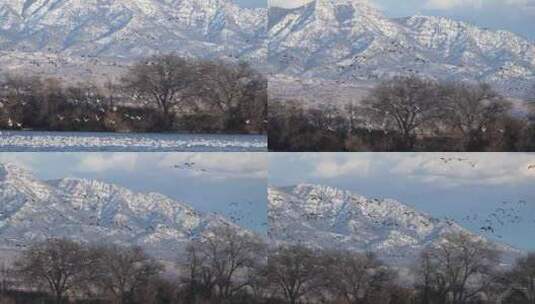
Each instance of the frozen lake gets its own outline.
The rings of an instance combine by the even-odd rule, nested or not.
[[[210,152],[223,151],[227,152],[254,151],[267,151],[267,137],[262,135],[181,134],[163,133],[108,133],[86,132],[50,132],[28,131],[0,131],[0,151],[5,152],[77,151],[93,152],[97,151],[104,152]]]

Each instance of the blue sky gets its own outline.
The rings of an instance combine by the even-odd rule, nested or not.
[[[483,27],[487,27],[495,29],[503,29],[512,31],[529,38],[535,41],[535,0],[401,0],[369,0],[383,10],[387,16],[394,17],[400,17],[407,16],[419,13],[429,15],[445,16],[459,20],[470,22]],[[310,0],[270,0],[271,5],[291,7]]]
[[[497,228],[497,232],[486,236],[508,243],[518,248],[535,251],[535,192],[533,188],[535,181],[535,169],[528,169],[531,164],[535,165],[535,154],[499,153],[467,154],[428,153],[280,153],[269,155],[269,183],[274,186],[289,186],[303,183],[324,184],[351,191],[372,198],[392,198],[437,217],[451,217],[467,228],[479,233],[481,226],[480,221],[506,202],[516,207],[520,201],[526,201],[525,205],[517,208],[522,218],[520,223],[510,224]],[[478,214],[481,220],[470,222],[463,220],[465,216]],[[466,159],[462,161],[453,161],[445,164],[440,157],[452,157]]]
[[[254,8],[259,7],[267,7],[267,0],[235,0],[240,6],[245,7],[250,7]]]
[[[266,187],[267,169],[267,159],[264,153],[188,153],[0,153],[0,162],[11,162],[30,170],[41,179],[46,180],[68,177],[89,178],[120,185],[139,192],[158,192],[185,203],[203,212],[216,212],[228,215],[237,215],[242,219],[239,224],[262,233],[266,230],[265,226],[267,207]],[[177,164],[181,164],[185,162],[195,162],[198,169],[206,169],[207,173],[198,171],[172,168]]]

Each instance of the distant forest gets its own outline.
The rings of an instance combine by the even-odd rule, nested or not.
[[[263,75],[244,63],[229,63],[217,61],[192,60],[170,54],[151,57],[136,63],[116,82],[108,81],[98,85],[90,83],[66,84],[55,78],[42,78],[30,75],[9,74],[0,76],[0,125],[0,129],[15,130],[78,131],[141,132],[239,133],[252,134],[261,134],[266,132],[267,102],[267,80]]]
[[[406,268],[395,267],[380,260],[375,254],[335,250],[314,250],[298,245],[268,245],[259,237],[228,226],[212,227],[211,236],[204,236],[190,242],[183,253],[177,253],[176,262],[164,265],[137,247],[125,247],[107,244],[80,243],[63,239],[51,239],[33,244],[23,249],[13,263],[5,263],[0,272],[0,303],[49,303],[60,304],[75,303],[130,304],[532,304],[535,300],[535,253],[520,257],[511,265],[505,265],[499,251],[490,243],[463,233],[446,235],[444,241],[424,249],[414,263]]]
[[[480,85],[435,82],[414,77],[398,77],[377,85],[364,100],[340,107],[326,102],[318,107],[306,107],[303,103],[290,100],[269,101],[269,150],[274,151],[422,151],[428,152],[463,151],[535,151],[535,103],[525,102],[526,109],[521,111],[515,110],[512,103],[485,84]],[[535,101],[535,86],[533,97]]]

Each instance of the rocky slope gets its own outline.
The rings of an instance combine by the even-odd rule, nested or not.
[[[315,0],[302,7],[294,9],[274,8],[270,10],[269,21],[269,62],[275,66],[277,72],[311,78],[337,79],[341,82],[349,82],[382,79],[398,75],[412,74],[437,79],[483,81],[491,83],[505,93],[512,96],[522,96],[535,81],[535,44],[510,32],[482,29],[470,24],[441,17],[416,16],[400,19],[391,19],[386,17],[367,0]]]
[[[268,192],[269,206],[268,218],[269,222],[268,236],[276,242],[291,243],[299,243],[314,248],[343,248],[348,250],[376,252],[383,259],[396,264],[405,264],[413,262],[423,248],[437,242],[442,241],[445,234],[462,232],[470,234],[475,238],[481,237],[470,232],[453,221],[435,218],[394,200],[369,199],[349,192],[326,186],[302,184],[294,187],[284,188],[270,188]],[[497,248],[505,253],[505,257],[514,257],[521,252],[507,245],[494,243]]]
[[[262,54],[263,36],[265,32],[265,9],[242,9],[229,0],[62,0],[1,0],[0,8],[0,49],[5,50],[32,52],[59,53],[70,56],[89,57],[138,57],[157,52],[177,52],[187,55],[221,56],[253,58]]]
[[[6,249],[23,248],[32,242],[54,237],[67,238],[87,242],[111,241],[118,244],[142,246],[156,256],[173,260],[178,252],[183,249],[186,242],[203,234],[211,227],[234,224],[217,214],[203,214],[185,204],[156,193],[137,193],[116,185],[90,180],[68,178],[54,181],[44,182],[37,179],[31,173],[11,164],[0,164],[0,247]]]

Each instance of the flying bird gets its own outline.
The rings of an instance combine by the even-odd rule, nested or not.
[[[453,162],[462,163],[467,163],[473,168],[475,168],[477,166],[477,162],[469,160],[469,159],[457,157],[458,158],[450,157],[440,157],[440,159],[444,164],[448,164]]]
[[[197,164],[194,162],[185,162],[181,164],[177,164],[173,166],[172,167],[172,168],[182,170],[188,170],[198,172],[204,172],[202,173],[208,172],[208,170],[204,168],[197,168]]]

